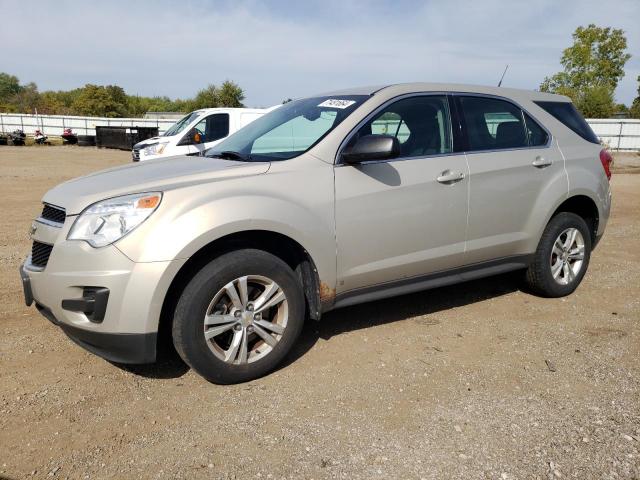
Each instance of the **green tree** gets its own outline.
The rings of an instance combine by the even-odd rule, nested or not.
[[[40,95],[35,83],[28,83],[30,84],[20,86],[20,90],[8,98],[9,111],[27,113],[34,113],[34,109],[38,108],[40,101]]]
[[[242,88],[234,82],[227,80],[219,87],[212,84],[198,92],[190,104],[190,110],[194,110],[204,108],[227,107],[243,107],[244,93]]]
[[[602,85],[598,85],[588,87],[579,91],[574,99],[576,106],[585,118],[610,118],[616,111],[616,106],[614,100],[613,91],[610,86]]]
[[[71,109],[65,105],[63,101],[57,93],[58,92],[47,91],[40,94],[38,109],[39,113],[50,115],[56,114],[69,115],[73,113]]]
[[[239,85],[232,81],[226,80],[221,86],[218,92],[218,106],[223,107],[239,108],[244,106],[242,102],[245,98],[244,91]]]
[[[129,116],[136,117],[141,117],[148,112],[152,111],[155,112],[160,112],[175,111],[181,100],[172,101],[168,96],[145,97],[136,95],[136,96],[128,96],[128,108]]]
[[[18,93],[21,89],[18,77],[2,72],[0,72],[0,104],[4,104],[9,98]]]
[[[42,114],[85,115],[107,117],[115,117],[142,116],[149,111],[163,111],[186,112],[199,108],[216,107],[243,107],[244,93],[241,87],[232,81],[226,81],[219,87],[212,85],[200,90],[193,99],[171,99],[165,96],[147,97],[136,95],[128,95],[121,87],[114,85],[103,86],[88,84],[83,87],[66,91],[51,91],[39,92],[37,87],[33,82],[22,86],[17,77],[4,73],[0,73],[0,111],[23,113],[32,113],[35,108]]]
[[[109,117],[127,117],[127,104],[126,95],[121,87],[110,85],[105,87],[91,84],[86,84],[72,104],[73,110],[82,115]]]
[[[563,51],[561,62],[564,70],[544,79],[540,87],[541,91],[563,94],[569,96],[585,116],[608,117],[615,108],[613,93],[624,73],[624,67],[631,55],[626,53],[627,41],[623,30],[609,27],[604,28],[591,24],[586,27],[578,27],[573,34],[573,45]]]
[[[640,119],[640,74],[637,78],[638,84],[637,96],[632,103],[632,104],[629,110],[629,116],[632,118],[636,118]]]
[[[205,88],[198,91],[195,97],[192,101],[190,110],[194,110],[198,109],[219,107],[218,98],[218,89],[215,85],[211,84]]]

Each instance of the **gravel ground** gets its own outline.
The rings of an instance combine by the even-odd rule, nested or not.
[[[528,479],[533,478],[640,479],[640,175],[618,174],[613,177],[614,209],[605,237],[593,255],[589,273],[575,294],[563,299],[541,299],[518,290],[518,275],[507,275],[335,311],[318,323],[310,322],[286,365],[268,377],[241,385],[219,386],[208,384],[175,359],[157,365],[123,369],[83,351],[33,309],[24,307],[17,269],[29,250],[28,227],[40,209],[39,199],[53,185],[79,174],[127,162],[130,153],[74,147],[0,147],[0,184],[2,213],[0,224],[0,478],[73,478],[367,479],[386,478],[427,479]]]

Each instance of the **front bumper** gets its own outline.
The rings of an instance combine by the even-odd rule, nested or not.
[[[84,242],[63,240],[55,243],[45,269],[34,267],[29,258],[20,268],[26,305],[35,303],[38,310],[78,344],[88,350],[111,361],[121,363],[150,363],[155,361],[158,326],[163,302],[172,280],[186,260],[138,263],[132,261],[114,246],[95,249]]]
[[[43,316],[62,329],[67,336],[78,345],[95,354],[112,362],[127,364],[145,364],[155,362],[156,358],[157,333],[137,334],[120,334],[95,332],[78,328],[59,322],[49,308],[36,303],[36,307]]]

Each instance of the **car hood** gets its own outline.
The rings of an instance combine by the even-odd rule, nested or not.
[[[157,136],[155,137],[149,138],[141,141],[135,144],[132,148],[135,149],[141,149],[147,146],[162,142],[162,143],[169,142],[175,137],[173,136]]]
[[[89,205],[101,200],[121,195],[153,191],[166,191],[185,186],[218,181],[233,178],[258,175],[268,172],[270,162],[245,162],[195,156],[176,156],[149,162],[135,163],[100,171],[62,183],[47,192],[43,198],[43,202],[65,208],[67,215],[78,214]]]

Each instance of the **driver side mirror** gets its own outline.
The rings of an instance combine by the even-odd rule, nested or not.
[[[178,144],[179,146],[186,145],[196,145],[202,143],[204,139],[202,135],[194,128],[186,134]]]
[[[383,160],[395,158],[400,155],[400,145],[398,140],[395,136],[389,135],[375,134],[377,135],[367,135],[359,138],[351,148],[342,152],[342,158],[346,164],[357,164],[364,161],[375,160]]]

